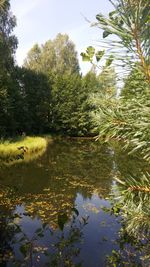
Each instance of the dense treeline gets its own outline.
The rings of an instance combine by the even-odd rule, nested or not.
[[[81,76],[76,49],[73,43],[66,34],[58,34],[54,40],[49,40],[44,44],[40,46],[36,43],[28,54],[23,67],[16,66],[14,57],[17,46],[17,39],[12,33],[17,21],[10,11],[10,5],[9,1],[4,1],[5,5],[0,10],[0,137],[17,135],[24,132],[28,134],[54,133],[58,133],[66,135],[94,135],[94,128],[91,113],[96,107],[91,100],[91,95],[100,93],[102,98],[106,93],[105,88],[110,87],[114,90],[115,86],[114,80],[111,84],[109,75],[112,71],[111,69],[104,74],[105,78],[98,76],[93,68],[85,77]],[[113,76],[115,81],[115,72]]]

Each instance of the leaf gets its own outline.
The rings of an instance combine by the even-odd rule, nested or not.
[[[97,62],[99,62],[101,58],[102,58],[105,53],[105,50],[100,50],[102,51],[98,51],[96,54],[96,58]]]
[[[84,61],[88,61],[89,62],[90,61],[90,57],[85,53],[82,52],[80,55],[82,56],[82,60]]]
[[[91,46],[90,46],[88,47],[87,47],[86,51],[90,58],[92,58],[94,56],[95,52],[95,48]]]
[[[112,11],[109,13],[109,17],[112,18],[113,18],[113,15],[116,14],[116,10],[113,10],[115,11]]]
[[[63,231],[65,223],[68,221],[68,217],[66,213],[62,214],[59,214],[58,217],[58,225],[61,231],[62,230]]]
[[[111,55],[106,61],[106,62],[105,66],[108,67],[111,65],[114,59],[115,58]]]
[[[106,30],[103,32],[103,38],[105,38],[112,33]]]
[[[97,16],[96,14],[96,19],[101,23],[106,26],[109,24],[107,23],[105,18],[102,14],[98,14]]]

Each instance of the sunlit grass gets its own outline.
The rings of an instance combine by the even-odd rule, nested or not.
[[[0,159],[3,163],[3,161],[7,163],[13,163],[18,161],[19,162],[23,160],[25,161],[29,161],[33,158],[36,158],[42,154],[43,154],[46,149],[47,145],[47,138],[41,137],[22,137],[16,140],[9,140],[1,141],[0,144]]]

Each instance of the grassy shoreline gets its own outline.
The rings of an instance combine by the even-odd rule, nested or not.
[[[46,149],[48,141],[47,138],[43,137],[33,137],[25,136],[27,137],[22,137],[15,139],[6,140],[2,141],[1,139],[0,144],[0,160],[3,161],[9,162],[24,160],[25,158],[27,159],[31,158],[34,153],[36,157],[38,154],[42,154]]]

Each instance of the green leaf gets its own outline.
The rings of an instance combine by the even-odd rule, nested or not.
[[[87,47],[86,51],[90,58],[92,58],[94,56],[95,52],[95,48],[91,46],[90,46],[88,47]]]
[[[110,31],[105,30],[103,33],[103,38],[105,38],[112,33],[108,32]]]
[[[85,53],[82,52],[80,55],[82,56],[82,60],[84,61],[88,61],[89,62],[90,61],[90,57]]]
[[[115,11],[112,11],[109,13],[109,17],[112,18],[113,18],[113,15],[116,14],[116,10],[113,10]]]
[[[109,24],[107,23],[105,18],[102,14],[98,14],[97,16],[96,14],[96,19],[101,23],[106,26]]]
[[[114,59],[113,55],[111,55],[106,61],[106,62],[105,66],[108,67],[111,65]]]
[[[100,50],[102,51],[98,51],[96,54],[96,58],[97,62],[99,62],[101,58],[102,58],[105,53],[105,50]]]

